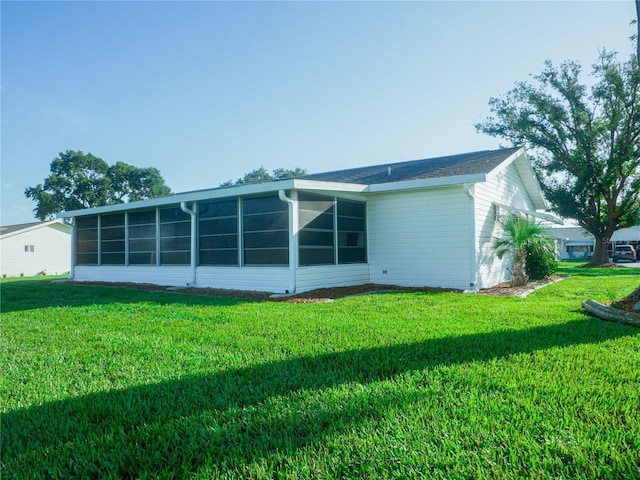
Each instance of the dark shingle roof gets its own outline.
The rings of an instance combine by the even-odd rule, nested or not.
[[[33,227],[42,223],[44,222],[33,222],[29,223],[21,224],[0,227],[0,235],[4,235],[18,231]]]
[[[297,178],[308,180],[344,183],[351,183],[368,185],[413,180],[449,177],[453,176],[488,173],[518,150],[520,148],[511,148],[498,150],[474,152],[449,156],[362,167],[323,173],[305,175]],[[388,174],[391,167],[391,175]]]

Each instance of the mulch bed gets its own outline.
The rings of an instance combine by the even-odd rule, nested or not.
[[[119,282],[96,282],[92,281],[82,282],[69,281],[68,283],[79,285],[112,286],[130,288],[148,291],[156,291],[182,293],[207,296],[296,303],[322,303],[345,297],[373,293],[406,292],[461,292],[460,290],[430,287],[409,287],[394,285],[374,284],[370,283],[361,285],[342,287],[323,288],[292,295],[275,295],[269,292],[263,292],[193,287],[169,287],[152,284]],[[526,296],[536,289],[564,278],[564,276],[554,275],[545,280],[529,284],[522,287],[510,287],[508,283],[497,285],[491,288],[478,290],[477,294],[499,296]]]

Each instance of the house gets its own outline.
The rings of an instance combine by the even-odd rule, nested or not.
[[[319,288],[373,283],[409,286],[432,286],[469,290],[492,286],[509,279],[509,259],[498,260],[490,249],[500,216],[514,214],[553,218],[540,211],[547,207],[537,180],[523,148],[511,148],[311,174],[285,180],[193,191],[149,200],[60,213],[59,218],[74,218],[72,279],[79,281],[117,281],[290,293]]]
[[[560,258],[565,260],[574,259],[590,259],[593,255],[595,244],[595,237],[590,233],[580,227],[554,227],[549,230],[551,234],[557,242]],[[630,244],[636,249],[640,248],[640,225],[635,227],[625,228],[617,230],[612,236],[609,243],[609,248],[610,256],[614,246]]]
[[[61,274],[69,272],[71,267],[71,226],[58,219],[56,220],[0,227],[0,272],[2,277],[33,276],[40,274]]]

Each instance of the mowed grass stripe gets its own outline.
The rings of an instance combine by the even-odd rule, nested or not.
[[[2,282],[2,346],[3,374],[0,379],[3,478],[607,478],[640,478],[640,332],[635,328],[594,319],[583,312],[579,303],[587,297],[602,301],[626,295],[640,282],[640,271],[628,269],[590,270],[563,263],[563,271],[573,276],[522,299],[439,293],[380,294],[348,298],[325,304],[284,304],[23,280]]]

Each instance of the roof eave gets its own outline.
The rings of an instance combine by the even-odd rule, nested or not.
[[[467,183],[477,183],[486,181],[487,177],[484,173],[477,174],[459,175],[454,176],[412,180],[375,184],[369,185],[367,192],[372,193],[389,192],[394,191],[420,189],[444,187],[457,185],[461,185]]]
[[[230,187],[209,189],[175,194],[169,196],[133,202],[62,212],[58,213],[56,218],[67,218],[79,216],[112,213],[128,210],[150,208],[159,206],[172,205],[182,202],[189,202],[239,196],[246,196],[274,192],[280,190],[303,189],[329,191],[340,191],[354,193],[363,193],[366,189],[367,185],[332,182],[323,182],[295,179],[284,179],[277,181],[242,185]]]

